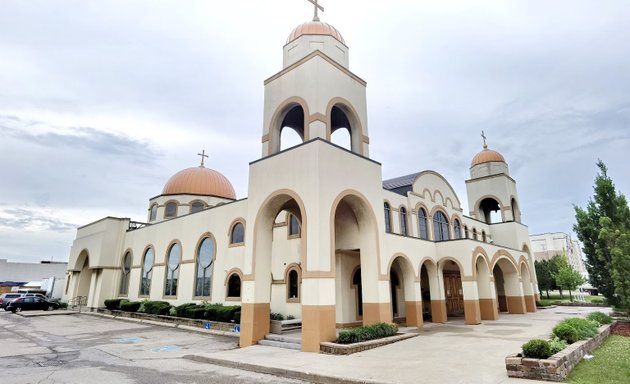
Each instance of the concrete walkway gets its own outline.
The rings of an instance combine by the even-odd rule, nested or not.
[[[518,315],[502,314],[499,321],[485,321],[482,325],[471,326],[463,324],[463,320],[457,320],[444,324],[427,323],[419,332],[420,336],[375,349],[346,356],[336,356],[304,352],[258,345],[246,348],[185,356],[192,360],[321,383],[478,383],[536,383],[530,380],[508,379],[503,359],[509,354],[520,351],[521,345],[533,338],[548,338],[554,325],[563,318],[584,315],[597,310],[607,312],[611,308],[556,307],[542,310],[532,314]]]

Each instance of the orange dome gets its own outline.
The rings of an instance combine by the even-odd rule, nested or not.
[[[201,166],[184,169],[172,176],[165,185],[162,192],[163,195],[182,194],[209,195],[231,199],[236,199],[236,195],[233,187],[229,180],[222,174],[214,170]]]
[[[296,27],[291,33],[287,39],[287,44],[295,40],[303,35],[326,35],[331,36],[338,40],[345,45],[345,41],[338,30],[332,26],[330,24],[318,21],[311,21],[302,24]]]
[[[498,152],[487,148],[487,146],[484,146],[484,149],[480,152],[476,154],[472,160],[471,164],[471,168],[476,165],[491,162],[505,162],[505,158]]]

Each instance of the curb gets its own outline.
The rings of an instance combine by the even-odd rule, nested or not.
[[[387,383],[376,381],[355,379],[318,374],[319,373],[304,372],[295,370],[272,367],[248,363],[237,362],[229,360],[217,358],[198,355],[186,355],[182,358],[202,363],[206,363],[225,367],[238,369],[253,372],[306,381],[318,384],[385,384]]]
[[[201,328],[194,327],[185,325],[177,325],[169,323],[163,323],[158,321],[130,318],[113,316],[113,315],[104,314],[92,312],[82,312],[82,314],[93,316],[97,316],[115,320],[119,320],[144,324],[165,327],[170,328],[179,329],[183,331],[192,332],[198,333],[206,335],[223,336],[235,338],[240,338],[239,334],[231,332],[208,330]]]
[[[25,311],[20,311],[22,312],[17,312],[14,314],[24,317],[36,317],[51,316],[55,316],[74,315],[79,314],[78,312],[70,311],[59,312],[51,311],[35,311],[31,313],[25,313]]]

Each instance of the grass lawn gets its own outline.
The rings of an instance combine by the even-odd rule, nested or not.
[[[539,301],[540,305],[547,306],[556,304],[561,303],[570,303],[569,295],[567,291],[564,292],[564,297],[561,297],[558,292],[550,291],[552,292],[547,300],[547,296],[545,292],[541,292],[541,298]],[[604,302],[604,297],[600,295],[598,296],[585,295],[584,300],[589,303],[591,302],[600,304]]]
[[[566,382],[574,384],[613,384],[630,383],[630,337],[616,336],[612,335],[592,354],[596,357],[590,360],[582,360],[571,372]]]

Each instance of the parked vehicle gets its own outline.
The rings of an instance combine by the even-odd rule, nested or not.
[[[59,309],[59,303],[49,301],[44,298],[37,296],[26,296],[17,298],[10,302],[5,309],[14,313],[24,310],[50,310]]]
[[[19,293],[4,293],[0,295],[0,306],[1,308],[6,310],[6,306],[10,303],[9,302],[15,299],[23,296],[23,294]]]

